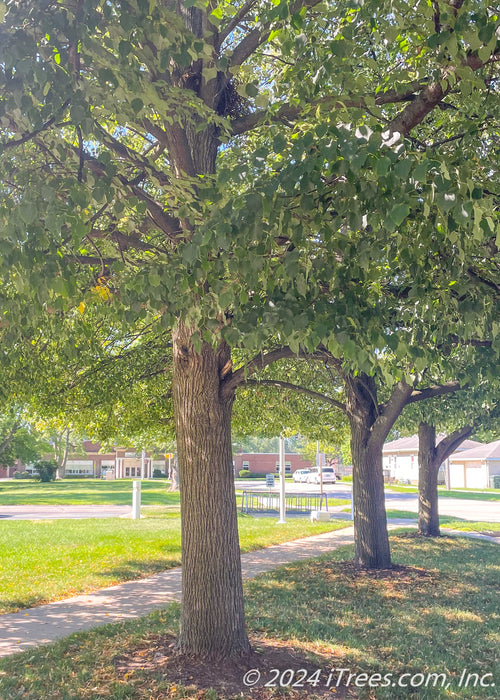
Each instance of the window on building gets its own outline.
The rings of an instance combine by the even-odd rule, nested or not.
[[[130,476],[130,469],[131,468],[127,467],[125,469],[125,476],[128,477]]]
[[[285,462],[285,475],[291,475],[291,463],[289,462]],[[275,473],[278,474],[279,474],[279,461],[277,461],[276,464],[275,469]]]

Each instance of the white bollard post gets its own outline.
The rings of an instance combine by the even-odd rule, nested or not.
[[[286,524],[286,511],[285,488],[285,449],[284,438],[280,435],[279,442],[279,447],[280,491],[280,501],[279,499],[280,506],[279,510],[280,514],[280,517],[277,524]]]
[[[140,519],[141,499],[141,480],[134,480],[133,483],[132,506],[132,519]]]

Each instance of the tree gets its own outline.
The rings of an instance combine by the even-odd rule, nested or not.
[[[4,466],[13,466],[17,460],[24,465],[32,463],[38,459],[48,446],[41,435],[29,424],[23,416],[19,407],[14,407],[9,411],[0,416],[0,463]]]
[[[329,354],[325,348],[322,361],[317,361],[313,377],[307,362],[305,373],[295,368],[291,382],[290,365],[275,364],[249,383],[303,394],[310,400],[334,408],[337,414],[344,413],[350,428],[353,475],[354,525],[358,536],[355,540],[355,560],[359,566],[374,568],[389,568],[391,564],[385,512],[385,502],[382,463],[382,450],[384,442],[399,416],[407,406],[458,391],[460,387],[460,381],[424,385],[415,378],[411,384],[402,379],[394,386],[386,385],[381,374],[370,376],[364,373],[345,372],[341,361]],[[385,362],[397,364],[396,358],[388,356]]]
[[[358,6],[315,0],[223,3],[158,0],[43,2],[10,0],[1,4],[0,55],[2,158],[0,167],[3,270],[18,295],[7,300],[10,328],[20,320],[18,297],[29,296],[51,316],[84,313],[96,302],[124,323],[152,322],[172,331],[173,399],[179,460],[183,527],[183,607],[179,649],[193,653],[232,655],[247,652],[232,475],[230,422],[235,393],[249,375],[276,360],[315,350],[322,344],[355,373],[349,386],[354,414],[368,398],[359,376],[369,376],[377,366],[377,352],[384,347],[385,309],[377,310],[381,286],[393,287],[393,307],[406,306],[399,319],[403,324],[413,310],[403,299],[423,300],[423,325],[431,313],[429,274],[440,260],[426,260],[429,247],[438,255],[442,237],[479,285],[490,286],[495,253],[483,251],[495,236],[494,194],[476,183],[478,167],[458,162],[450,146],[427,142],[431,130],[469,144],[480,143],[486,161],[497,132],[494,120],[485,120],[484,98],[496,98],[497,15],[477,1],[465,7],[460,0],[443,3],[367,2]],[[244,367],[233,368],[230,349],[241,346],[256,354]],[[482,324],[488,324],[491,309],[481,300]],[[356,442],[353,459],[363,458],[362,440]],[[364,483],[371,483],[373,466],[367,461]],[[397,396],[406,392],[396,376]]]
[[[413,431],[418,425],[419,449],[419,496],[418,529],[422,536],[439,536],[438,483],[439,468],[458,447],[481,428],[486,429],[497,424],[500,407],[498,385],[497,378],[491,377],[492,363],[480,352],[475,365],[476,385],[459,391],[446,397],[414,406],[402,416],[402,420],[398,421],[398,428],[407,433]],[[436,441],[436,430],[444,434]]]
[[[35,463],[34,468],[38,473],[41,483],[48,483],[55,479],[57,469],[57,465],[52,461],[46,460],[42,460]]]

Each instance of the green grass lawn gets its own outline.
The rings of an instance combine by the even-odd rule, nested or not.
[[[371,573],[357,570],[351,565],[352,547],[343,547],[323,557],[281,567],[245,584],[248,627],[256,654],[246,665],[234,663],[221,666],[187,661],[177,665],[172,654],[172,635],[178,634],[178,604],[142,619],[109,626],[70,637],[53,645],[0,660],[0,697],[10,700],[95,700],[133,698],[137,700],[195,698],[199,700],[227,700],[238,697],[249,698],[356,698],[375,700],[443,700],[453,698],[464,700],[494,700],[500,681],[500,666],[497,652],[500,642],[500,569],[498,545],[459,538],[426,539],[402,532],[391,535],[393,558],[398,567],[391,571]],[[287,664],[293,668],[321,669],[321,685],[300,690],[258,688],[255,696],[242,687],[241,695],[223,689],[231,681],[240,682],[246,668],[263,668],[263,682],[270,680],[269,668],[287,669]],[[364,688],[351,684],[348,695],[343,685],[328,691],[324,688],[332,669],[348,669],[352,674],[390,674],[395,686]],[[428,687],[409,687],[409,680],[414,674],[447,674]],[[497,685],[458,687],[463,669]],[[403,673],[411,674],[401,681],[407,685],[399,688],[397,681]],[[211,690],[203,686],[209,669]]]
[[[439,518],[441,526],[446,528],[460,530],[466,532],[480,532],[490,534],[500,533],[500,523],[494,522],[485,522],[469,521],[458,518],[454,516],[448,516],[444,515]],[[387,518],[401,518],[417,520],[418,516],[416,512],[397,510],[386,510]]]
[[[438,493],[439,497],[445,497],[461,499],[491,501],[500,501],[500,490],[496,489],[486,489],[479,491],[472,491],[465,489],[447,490],[443,487],[438,487]],[[386,490],[401,493],[418,493],[418,488],[415,486],[407,486],[392,485],[386,486]]]
[[[0,614],[93,590],[124,581],[149,575],[179,565],[181,557],[180,518],[179,513],[169,513],[166,509],[152,508],[143,510],[149,515],[141,520],[117,519],[19,521],[0,521]],[[276,518],[257,518],[239,515],[240,542],[242,550],[247,551],[322,532],[346,527],[348,523],[337,521],[329,523],[311,523],[305,519],[290,520],[286,525],[276,526]]]
[[[132,479],[109,481],[97,479],[69,479],[46,483],[29,480],[24,481],[16,480],[5,482],[0,482],[0,505],[127,505],[132,503]],[[166,480],[144,480],[141,485],[141,500],[144,505],[179,505],[179,492],[168,492],[169,484]]]

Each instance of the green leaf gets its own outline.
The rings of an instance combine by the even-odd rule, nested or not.
[[[139,97],[135,97],[130,103],[133,110],[135,114],[137,114],[143,109],[144,105],[143,101]]]
[[[383,156],[377,162],[376,168],[376,172],[378,175],[383,177],[387,175],[388,172],[391,165],[391,161],[389,157]]]
[[[274,137],[273,142],[273,149],[275,153],[279,153],[283,152],[287,144],[287,142],[284,136],[280,133]]]
[[[70,116],[72,120],[75,124],[80,125],[85,118],[86,114],[86,111],[84,106],[80,104],[76,104],[71,106],[70,112]]]
[[[389,215],[392,220],[396,226],[400,226],[403,222],[408,216],[410,212],[410,207],[406,204],[396,204],[392,209]]]
[[[257,87],[254,83],[249,83],[245,85],[245,93],[250,97],[255,97],[257,96],[259,91]]]
[[[159,272],[155,270],[151,270],[148,275],[148,280],[149,284],[153,287],[157,287],[161,284],[161,279],[158,273]]]
[[[38,213],[37,207],[34,202],[30,201],[23,200],[22,204],[19,209],[19,213],[22,220],[26,225],[30,225],[36,220]]]

